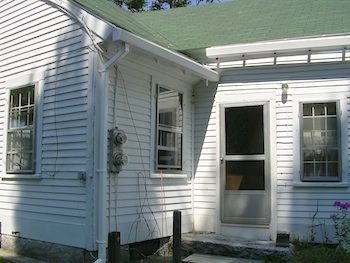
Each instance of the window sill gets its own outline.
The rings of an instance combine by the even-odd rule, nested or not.
[[[42,175],[40,174],[0,174],[0,179],[5,180],[40,180],[42,179]]]
[[[323,188],[344,188],[349,187],[349,183],[347,182],[293,182],[293,186],[296,187],[313,187],[318,188],[316,187]]]
[[[183,179],[188,177],[187,174],[183,174],[169,173],[162,174],[156,173],[154,173],[150,175],[150,178],[155,179],[168,178],[179,179]]]

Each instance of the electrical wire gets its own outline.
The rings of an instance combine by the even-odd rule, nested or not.
[[[148,230],[148,235],[144,238],[147,240],[157,238],[161,233],[160,228],[150,204],[149,199],[146,178],[147,171],[146,170],[146,166],[142,152],[142,147],[140,137],[138,132],[136,128],[136,124],[130,104],[129,99],[128,93],[126,87],[124,78],[122,72],[116,67],[115,67],[118,72],[117,75],[120,79],[122,88],[123,88],[125,96],[125,101],[128,109],[134,130],[136,138],[139,148],[139,156],[141,160],[143,171],[137,173],[138,195],[138,199],[139,205],[136,210],[136,217],[131,226],[128,236],[127,243],[129,243],[130,239],[133,229],[135,229],[135,235],[134,240],[137,241],[138,239],[138,232],[139,224],[144,222]],[[149,223],[149,221],[145,216],[146,213],[150,213],[151,217],[154,222],[154,227],[152,228]],[[141,195],[141,188],[142,186],[145,194],[142,199]]]

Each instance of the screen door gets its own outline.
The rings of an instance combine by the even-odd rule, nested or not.
[[[266,124],[267,114],[267,105],[255,105],[235,107],[223,105],[220,112],[221,124],[221,156],[220,165],[222,200],[222,222],[227,223],[268,224],[270,219],[270,194],[267,151],[267,140],[268,128]]]

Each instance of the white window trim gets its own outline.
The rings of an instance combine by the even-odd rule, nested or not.
[[[166,78],[159,77],[155,78],[152,78],[152,90],[151,117],[151,152],[150,175],[150,179],[182,179],[186,178],[190,175],[190,171],[186,169],[186,161],[184,157],[188,154],[185,147],[188,143],[187,138],[187,126],[190,125],[187,120],[188,116],[187,117],[188,107],[192,106],[188,104],[190,94],[188,88],[180,82],[175,82],[174,81],[172,85],[164,84],[170,81]],[[182,170],[177,172],[175,171],[165,171],[162,173],[156,170],[156,154],[157,134],[158,130],[157,125],[157,90],[158,86],[162,86],[170,89],[175,90],[183,94],[183,133],[182,166]]]
[[[330,93],[308,94],[293,94],[293,145],[294,143],[293,152],[293,168],[293,186],[298,187],[349,187],[348,174],[348,151],[347,147],[348,143],[347,120],[348,119],[347,112],[347,100],[345,92],[328,92]],[[300,103],[317,103],[330,102],[334,101],[339,103],[339,110],[337,113],[340,120],[340,124],[339,128],[341,132],[340,142],[341,141],[339,150],[341,154],[341,177],[339,182],[305,182],[301,180],[301,157],[300,159],[301,146],[300,115]]]
[[[42,145],[42,112],[43,106],[42,95],[44,84],[44,73],[42,72],[32,74],[14,78],[12,79],[6,80],[5,85],[6,89],[5,94],[5,101],[6,101],[4,113],[4,127],[3,134],[4,138],[3,153],[3,158],[2,167],[0,175],[0,178],[5,179],[16,179],[14,180],[23,179],[34,179],[34,180],[42,178],[41,169],[41,151],[38,145]],[[11,90],[34,85],[35,87],[35,121],[34,132],[35,136],[34,141],[34,173],[6,173],[7,151],[7,136],[8,132],[9,110],[8,103],[9,105],[10,92]]]

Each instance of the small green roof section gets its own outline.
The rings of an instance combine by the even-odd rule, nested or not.
[[[118,27],[148,40],[166,47],[175,49],[172,43],[170,43],[158,33],[153,28],[146,25],[141,21],[132,13],[123,9],[117,5],[107,0],[73,0],[92,13]]]
[[[219,3],[196,6],[153,12],[147,12],[136,14],[137,17],[175,45],[178,51],[182,51],[230,44],[249,43],[253,42],[310,37],[315,36],[344,34],[350,32],[350,0],[236,0],[229,2]]]

